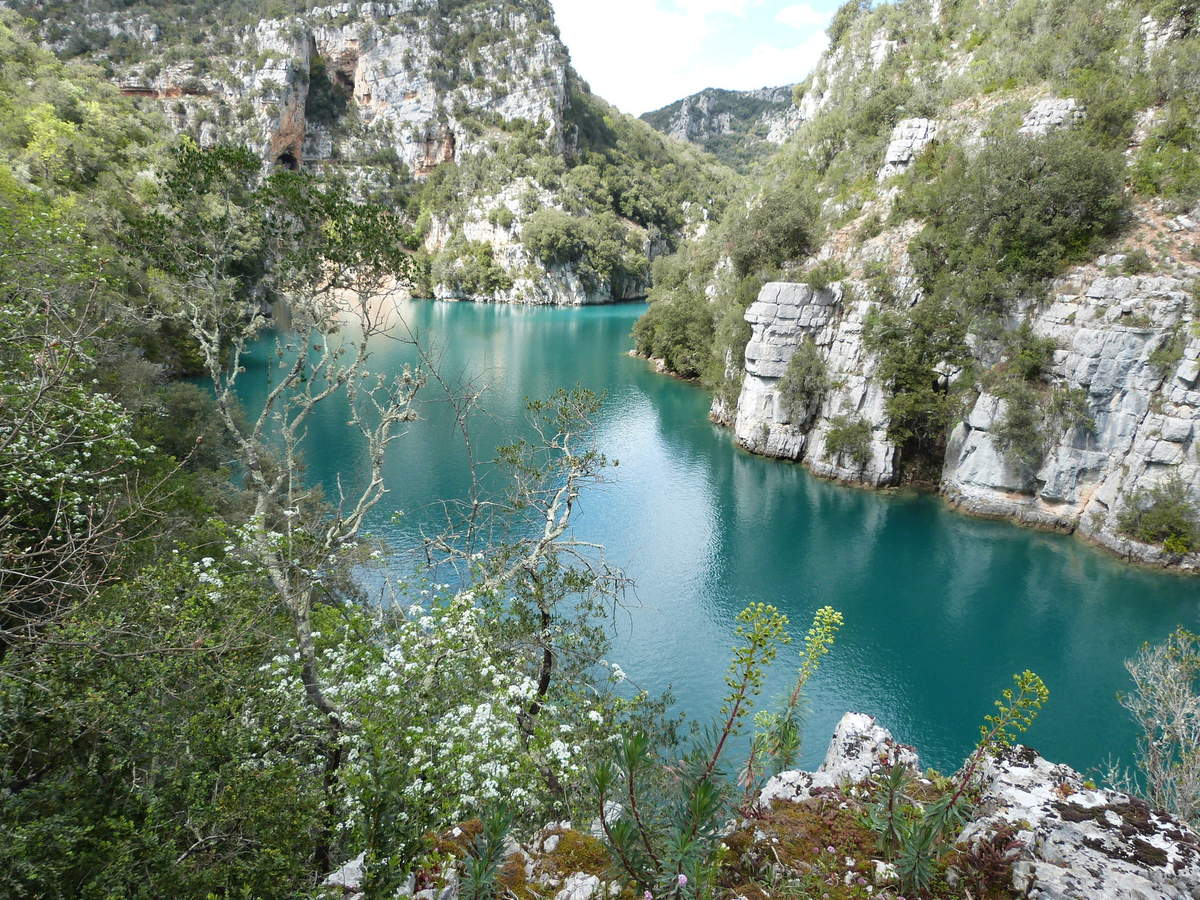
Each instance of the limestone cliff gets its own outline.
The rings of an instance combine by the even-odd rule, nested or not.
[[[663,203],[657,173],[673,165],[680,173],[670,189],[697,202],[697,211],[717,198],[712,188],[726,173],[602,103],[574,73],[547,3],[537,0],[404,0],[293,6],[298,14],[271,16],[272,3],[231,4],[225,16],[171,16],[153,2],[105,13],[48,6],[41,0],[10,0],[9,4],[42,20],[46,40],[65,54],[83,52],[107,66],[124,93],[160,108],[173,128],[207,146],[220,142],[247,143],[263,157],[264,165],[306,170],[344,179],[374,200],[391,201],[411,219],[430,274],[419,290],[441,298],[576,305],[645,296],[651,258],[680,239],[689,223],[677,204]],[[523,226],[538,210],[563,210],[578,218],[603,217],[603,226],[580,226],[590,241],[575,241],[574,256],[547,258],[524,247]],[[620,245],[609,257],[623,255],[619,266],[596,258],[599,233]],[[576,168],[591,167],[578,179],[563,179]],[[658,157],[635,162],[648,149]],[[78,48],[70,39],[88,37]]]
[[[966,339],[974,357],[972,373],[943,369],[937,378],[966,394],[965,411],[946,440],[938,485],[948,500],[965,511],[1080,535],[1134,561],[1200,571],[1200,554],[1131,538],[1121,518],[1158,486],[1182,483],[1193,508],[1200,499],[1200,469],[1195,432],[1200,416],[1200,344],[1196,290],[1200,283],[1200,210],[1131,195],[1129,218],[1107,253],[1068,269],[1041,290],[1031,291],[1006,315],[1008,329],[1024,322],[1036,338],[1052,341],[1053,353],[1035,388],[1083,398],[1077,424],[1050,426],[1035,464],[1017,458],[996,425],[1006,420],[1009,402],[994,391],[986,374],[1007,364],[993,337],[972,331]],[[890,440],[886,385],[879,373],[880,360],[863,339],[864,325],[881,305],[877,279],[887,276],[894,306],[911,309],[923,296],[909,251],[924,225],[899,206],[904,176],[930,147],[953,142],[970,150],[997,134],[1042,135],[1082,126],[1092,112],[1077,98],[1056,95],[1047,84],[1019,84],[1007,92],[969,95],[919,117],[900,118],[866,159],[864,177],[854,185],[858,197],[829,196],[821,213],[832,225],[808,260],[784,266],[794,278],[767,283],[744,314],[750,332],[742,366],[729,369],[741,386],[735,413],[721,397],[714,404],[714,418],[732,423],[739,444],[753,452],[801,461],[819,475],[875,487],[899,484],[909,477],[903,452]],[[917,38],[894,39],[861,26],[828,53],[806,86],[798,112],[815,123],[846,114],[846,105],[865,102],[857,79],[864,68],[900,64],[909,75],[932,66],[926,58],[915,64]],[[788,409],[782,389],[789,362],[806,341],[817,347],[829,378],[816,410]],[[1130,72],[1144,71],[1183,34],[1182,27],[1145,17],[1123,52]],[[1138,111],[1125,156],[1131,168],[1164,109],[1154,105]],[[900,6],[908,29],[947,27],[938,4],[911,2]],[[968,40],[951,44],[935,66],[944,73],[966,73],[973,63]],[[834,266],[839,280],[815,289],[805,282],[804,271],[820,262]],[[843,441],[830,450],[830,430],[858,427],[861,452],[847,453]],[[792,158],[814,152],[810,130],[792,142]],[[906,51],[908,60],[887,62]]]
[[[798,123],[798,111],[792,101],[792,85],[743,91],[708,88],[657,110],[643,114],[641,118],[658,130],[674,138],[695,144],[733,166],[742,167],[768,154],[791,134]]]

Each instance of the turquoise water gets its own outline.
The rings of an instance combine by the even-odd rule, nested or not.
[[[627,356],[630,328],[644,307],[631,305],[579,309],[534,309],[418,301],[401,307],[406,318],[433,350],[446,377],[486,384],[485,413],[473,421],[474,440],[483,458],[520,431],[524,400],[578,384],[608,393],[598,428],[599,448],[619,463],[605,484],[586,495],[575,528],[579,537],[601,543],[637,583],[627,611],[617,616],[613,657],[638,685],[657,691],[671,687],[685,712],[704,718],[718,709],[735,616],[751,600],[776,604],[789,615],[797,638],[820,605],[841,609],[847,624],[810,690],[812,705],[802,762],[818,763],[834,724],[846,709],[874,714],[902,740],[917,744],[927,764],[953,769],[976,739],[980,721],[1013,672],[1030,667],[1048,683],[1052,698],[1026,740],[1050,758],[1087,770],[1112,755],[1131,756],[1135,733],[1114,696],[1128,685],[1122,663],[1144,640],[1159,641],[1178,625],[1200,628],[1200,580],[1130,569],[1078,540],[960,516],[931,496],[879,494],[840,487],[814,478],[798,466],[753,457],[735,448],[729,432],[706,421],[708,398],[699,388],[652,373],[644,362]],[[443,398],[429,387],[419,405],[421,420],[394,448],[387,473],[392,491],[375,513],[370,528],[398,549],[411,548],[441,520],[436,500],[463,495],[468,483],[466,456]],[[311,475],[332,487],[338,474],[350,485],[362,472],[362,448],[346,427],[345,411],[330,406],[314,420],[306,454]],[[261,401],[267,374],[260,361],[246,376],[243,400],[252,409]],[[795,658],[793,646],[772,673],[764,696],[784,693]],[[389,368],[413,360],[411,347],[380,340],[377,352]]]

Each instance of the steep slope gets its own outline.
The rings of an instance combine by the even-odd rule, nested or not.
[[[698,146],[734,168],[745,170],[753,162],[767,156],[791,134],[798,121],[793,101],[793,86],[785,86],[744,91],[709,88],[654,111],[643,114],[640,118],[662,133]]]
[[[375,197],[388,196],[409,214],[427,267],[422,293],[439,297],[536,303],[589,304],[645,295],[650,261],[721,204],[729,174],[717,163],[607,106],[575,75],[545,0],[406,0],[396,3],[345,3],[323,6],[240,0],[195,4],[166,2],[65,4],[44,0],[13,0],[9,4],[39,22],[46,40],[63,54],[86,54],[102,64],[125,93],[162,108],[177,132],[192,135],[203,147],[219,142],[248,142],[268,164],[334,174]],[[529,247],[527,225],[538,243]]]
[[[709,236],[682,249],[638,328],[639,350],[677,370],[703,375],[715,392],[713,417],[734,426],[739,444],[755,452],[802,461],[820,475],[873,486],[913,482],[934,485],[964,510],[1079,533],[1132,559],[1200,570],[1200,467],[1197,463],[1197,292],[1200,282],[1200,141],[1193,124],[1200,107],[1200,51],[1194,4],[1129,3],[1117,11],[1091,0],[1061,0],[1052,4],[910,0],[894,5],[846,4],[831,26],[831,48],[802,89],[800,129]]]

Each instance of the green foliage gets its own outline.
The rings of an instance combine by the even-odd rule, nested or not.
[[[347,111],[349,99],[348,91],[337,83],[329,71],[325,59],[319,56],[313,56],[308,75],[308,90],[305,103],[305,119],[328,127],[337,123]]]
[[[864,340],[869,350],[879,356],[878,376],[888,388],[889,439],[899,447],[911,443],[916,455],[931,458],[938,456],[948,430],[961,414],[962,400],[960,390],[947,384],[940,373],[945,369],[960,369],[970,365],[971,359],[966,343],[966,322],[960,310],[947,301],[929,296],[910,309],[886,308],[875,311],[865,325]]]
[[[986,716],[976,748],[955,777],[935,799],[922,801],[915,800],[911,773],[898,763],[886,768],[875,784],[875,800],[868,812],[868,823],[878,836],[880,850],[895,862],[904,892],[925,896],[939,875],[958,832],[972,814],[976,772],[983,760],[1009,745],[1032,724],[1050,694],[1037,674],[1027,671],[1013,676],[1014,687],[1004,689],[995,704],[996,712]]]
[[[1127,500],[1118,520],[1121,533],[1144,543],[1161,545],[1170,553],[1181,555],[1192,551],[1198,546],[1197,513],[1187,483],[1176,473],[1151,487],[1140,489]]]
[[[1167,378],[1171,376],[1182,359],[1189,339],[1185,329],[1177,327],[1163,337],[1149,356],[1148,361],[1152,368],[1163,378]]]
[[[1035,382],[1050,368],[1057,345],[1053,339],[1035,335],[1027,319],[1015,330],[1005,334],[1006,349],[1004,366],[1006,373],[1026,382]]]
[[[723,247],[730,257],[738,276],[743,277],[759,269],[778,267],[787,261],[800,259],[814,250],[816,210],[811,190],[802,181],[791,179],[771,188],[747,206],[735,205],[722,225]]]
[[[801,426],[808,422],[819,406],[822,398],[830,386],[827,368],[823,355],[811,337],[806,336],[800,342],[788,363],[784,374],[778,382],[776,389],[781,409],[785,414],[788,421]]]
[[[514,213],[506,206],[497,206],[489,212],[488,217],[489,223],[499,228],[506,230],[511,228],[516,218]]]
[[[927,291],[967,310],[995,315],[1005,312],[1016,298],[1037,292],[1043,280],[1056,274],[1066,263],[1087,257],[1123,221],[1122,164],[1119,155],[1097,150],[1083,131],[1067,130],[1039,138],[1009,137],[991,139],[979,153],[950,152],[933,181],[915,187],[914,208],[929,222],[913,244],[914,263]]]
[[[985,724],[980,726],[980,739],[977,745],[977,753],[991,753],[1000,748],[1011,746],[1019,735],[1028,730],[1049,697],[1049,692],[1042,680],[1030,670],[1014,675],[1014,688],[1003,689],[1001,698],[994,702],[997,712],[985,716]]]
[[[511,288],[513,281],[506,271],[495,262],[493,248],[489,243],[469,241],[452,241],[432,262],[431,276],[435,283],[443,285],[467,298],[487,298]]]
[[[838,46],[857,19],[872,8],[872,0],[846,0],[835,12],[827,30],[830,44],[833,48]]]
[[[524,223],[522,239],[527,250],[547,265],[561,265],[570,264],[591,289],[606,285],[619,297],[622,286],[644,278],[647,263],[639,247],[612,213],[578,216],[554,208],[545,208],[535,213]]]
[[[702,273],[712,264],[712,257],[691,247],[677,254],[656,259],[653,268],[653,286],[648,310],[634,325],[635,350],[642,356],[663,359],[669,370],[684,377],[694,378],[709,375],[716,363],[712,349],[716,334],[715,309],[705,295]]]
[[[870,460],[870,448],[872,431],[871,424],[859,418],[845,415],[831,417],[825,439],[825,458],[835,460],[847,458],[861,470]]]
[[[1125,663],[1135,689],[1117,697],[1130,713],[1139,730],[1137,762],[1141,777],[1133,780],[1122,772],[1115,780],[1116,787],[1142,797],[1154,808],[1164,809],[1193,826],[1200,820],[1200,747],[1195,738],[1200,716],[1200,637],[1180,626],[1160,644],[1143,644],[1135,656]]]
[[[773,662],[780,644],[787,642],[787,618],[771,606],[756,602],[739,613],[736,633],[739,641],[726,677],[727,692],[718,723],[702,745],[674,764],[672,775],[663,783],[664,768],[655,760],[648,737],[643,732],[624,735],[612,760],[604,759],[593,770],[593,783],[599,811],[600,823],[617,868],[640,889],[661,896],[700,896],[711,883],[722,821],[729,812],[733,794],[721,774],[720,763],[730,740],[740,733],[754,697],[760,692],[766,668]],[[606,803],[618,796],[628,800],[628,814],[612,822]]]
[[[695,378],[702,374],[707,364],[709,347],[713,339],[714,329],[711,311],[702,305],[679,297],[655,302],[634,326],[635,348],[641,356],[664,359],[669,370],[684,377]]]
[[[831,285],[844,279],[848,275],[845,267],[838,259],[828,258],[812,265],[804,275],[805,282],[815,291],[823,291],[828,289]]]
[[[578,130],[578,151],[569,161],[570,166],[593,165],[604,185],[604,194],[610,197],[612,212],[646,228],[654,228],[664,235],[673,235],[686,224],[686,208],[705,207],[715,214],[725,203],[731,172],[696,149],[667,139],[644,122],[625,115],[585,90],[573,78],[570,84],[569,124]]]
[[[1141,248],[1135,248],[1125,253],[1121,268],[1123,274],[1130,275],[1143,274],[1152,270],[1153,264],[1145,250]]]
[[[1162,197],[1171,201],[1181,208],[1186,208],[1200,199],[1200,131],[1195,124],[1195,116],[1184,102],[1176,101],[1168,109],[1165,121],[1156,127],[1140,148],[1131,170],[1131,181],[1135,190],[1144,195]]]
[[[1029,475],[1036,471],[1053,445],[1066,430],[1094,429],[1086,391],[1062,386],[1049,387],[1041,379],[1052,363],[1056,345],[1052,339],[1036,336],[1026,320],[1018,328],[1003,335],[1005,354],[1003,361],[983,378],[989,392],[1005,401],[1004,415],[992,425],[991,432],[998,448],[1004,453],[1008,460]]]
[[[793,766],[799,753],[801,745],[804,690],[833,645],[838,631],[845,622],[840,612],[828,606],[818,608],[804,639],[800,666],[792,690],[778,711],[762,710],[755,717],[756,730],[743,777],[748,798],[757,783],[757,778],[763,770],[775,774]]]
[[[686,103],[694,109],[697,104],[703,104],[704,114],[720,125],[703,131],[697,136],[690,134],[686,137],[727,165],[740,171],[746,171],[753,162],[766,156],[774,147],[765,141],[765,130],[761,121],[765,114],[787,109],[792,103],[791,91],[779,99],[753,95],[749,92],[710,88],[654,111],[643,114],[640,118],[658,131],[667,132]]]
[[[490,811],[484,818],[482,831],[473,840],[464,869],[461,892],[465,900],[494,900],[501,895],[503,889],[496,879],[505,857],[505,843],[512,821],[512,811],[498,809]]]

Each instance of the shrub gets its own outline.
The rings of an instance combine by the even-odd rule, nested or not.
[[[489,212],[487,218],[488,222],[494,226],[506,230],[511,228],[515,220],[515,214],[506,206],[498,206]]]
[[[511,276],[495,262],[493,248],[487,243],[459,241],[451,243],[433,262],[432,277],[435,283],[442,284],[469,297],[488,297],[511,288],[513,284]]]
[[[1039,466],[1045,455],[1045,439],[1041,427],[1041,411],[1038,404],[1038,395],[1032,386],[1020,381],[1006,386],[1001,395],[1005,401],[1005,414],[992,425],[991,432],[996,445],[1009,461],[1026,470],[1034,470]]]
[[[1173,331],[1163,337],[1159,344],[1148,358],[1148,362],[1161,378],[1168,378],[1178,365],[1182,358],[1188,341],[1188,336],[1178,325]]]
[[[684,377],[691,378],[699,377],[705,369],[713,336],[714,325],[711,311],[707,302],[696,302],[684,294],[652,303],[646,313],[635,323],[633,331],[637,353],[644,356],[663,359],[670,370]]]
[[[1040,337],[1033,333],[1031,326],[1026,320],[1015,330],[1006,335],[1007,345],[1007,367],[1012,374],[1025,381],[1036,381],[1051,365],[1057,345],[1052,338]]]
[[[612,213],[589,216],[576,216],[558,209],[544,208],[534,213],[525,223],[522,230],[522,239],[527,250],[544,263],[550,265],[572,265],[590,290],[604,283],[611,284],[621,277],[644,277],[647,265],[644,255],[629,244],[624,228]]]
[[[1176,473],[1151,488],[1137,491],[1129,500],[1119,518],[1119,528],[1122,533],[1143,543],[1162,545],[1168,552],[1179,554],[1191,552],[1197,545],[1196,510],[1185,481]]]
[[[1143,248],[1135,248],[1125,253],[1121,268],[1124,275],[1134,275],[1143,274],[1150,271],[1153,267],[1149,256]]]
[[[831,284],[843,280],[847,274],[845,266],[839,261],[831,258],[823,260],[811,266],[805,275],[806,283],[815,291],[822,291],[828,289]]]
[[[927,297],[911,309],[885,308],[868,317],[864,330],[864,341],[868,349],[879,356],[878,377],[888,389],[889,439],[898,446],[910,444],[917,455],[933,459],[938,457],[949,428],[961,414],[962,402],[960,392],[947,383],[941,372],[947,369],[960,369],[970,364],[970,354],[966,344],[966,322],[959,309],[943,300]]]
[[[829,386],[828,370],[824,357],[811,337],[805,336],[794,352],[777,386],[777,393],[781,408],[789,421],[797,425],[804,425],[812,416]]]
[[[305,107],[306,119],[331,127],[345,114],[348,106],[348,92],[335,84],[329,73],[326,62],[322,57],[316,56],[311,60],[309,72],[309,88],[306,96]]]
[[[1155,808],[1167,810],[1195,828],[1200,824],[1200,755],[1197,751],[1195,736],[1200,725],[1200,637],[1180,627],[1160,645],[1146,644],[1125,664],[1134,684],[1134,692],[1120,694],[1118,700],[1130,713],[1139,729],[1137,765],[1144,778],[1134,779],[1122,773],[1110,778],[1118,788],[1142,797]]]
[[[790,181],[771,189],[752,206],[735,209],[724,224],[725,247],[740,278],[759,269],[777,267],[786,261],[798,259],[811,252],[816,242],[815,224],[817,216],[816,205],[808,186],[796,181]]]
[[[1058,273],[1065,263],[1090,256],[1103,238],[1115,232],[1123,218],[1123,165],[1120,154],[1097,149],[1082,130],[1067,130],[1040,137],[992,138],[974,158],[959,150],[945,154],[945,165],[928,185],[915,184],[913,206],[929,222],[913,244],[914,263],[928,292],[949,298],[967,309],[1002,314],[1016,297],[1035,292],[1043,280]]]
[[[1131,182],[1135,190],[1144,195],[1164,197],[1180,206],[1187,206],[1200,198],[1200,131],[1195,124],[1196,118],[1183,103],[1174,103],[1170,108],[1166,121],[1155,129],[1139,150],[1130,174]]]
[[[861,419],[842,415],[832,417],[825,441],[825,458],[837,460],[845,455],[860,469],[864,468],[870,459],[870,448],[872,428],[869,423]]]
[[[834,47],[838,46],[854,22],[863,14],[871,10],[873,0],[847,0],[835,11],[827,30],[830,46]]]

